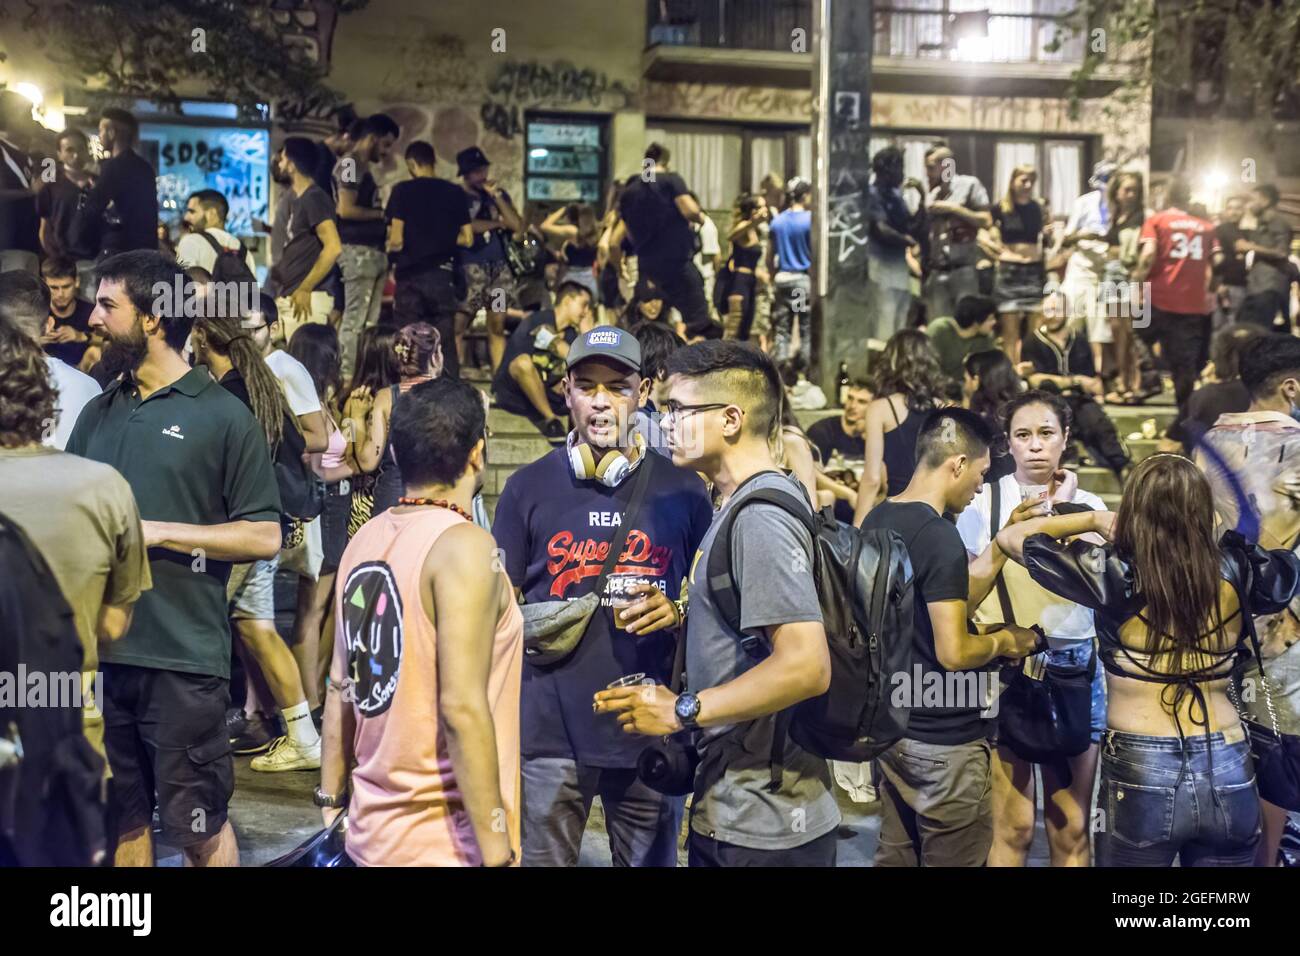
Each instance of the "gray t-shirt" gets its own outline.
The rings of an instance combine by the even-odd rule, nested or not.
[[[931,263],[942,270],[975,264],[982,254],[976,240],[978,228],[953,215],[931,214]],[[978,212],[986,210],[990,204],[989,196],[983,184],[974,176],[961,174],[953,176],[950,182],[930,189],[927,199],[928,205],[940,200]]]
[[[708,781],[705,791],[693,804],[691,826],[699,834],[726,843],[754,849],[777,850],[799,847],[835,828],[840,822],[827,762],[804,751],[787,738],[782,783],[777,793],[769,793],[774,714],[748,722],[703,729],[696,740],[701,758],[696,781]],[[822,620],[812,569],[812,542],[800,522],[776,506],[758,502],[746,508],[733,525],[732,562],[741,597],[741,626],[745,632],[757,633],[780,624]],[[690,609],[687,620],[686,679],[693,692],[730,682],[759,662],[741,647],[741,636],[728,627],[715,606],[707,584],[708,556],[722,516],[753,490],[770,487],[804,498],[798,482],[775,471],[751,478],[716,515],[701,544],[690,574]]]
[[[1290,285],[1290,273],[1281,263],[1256,255],[1247,276],[1247,293],[1251,294],[1272,291],[1287,295]],[[1250,238],[1259,245],[1276,249],[1290,250],[1292,230],[1283,216],[1274,211],[1263,215]]]
[[[323,221],[335,219],[334,204],[323,190],[313,183],[300,195],[293,195],[289,202],[285,245],[282,257],[272,268],[279,296],[289,296],[299,287],[309,274],[323,248],[315,230]]]

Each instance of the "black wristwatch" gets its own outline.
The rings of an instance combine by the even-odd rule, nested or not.
[[[698,729],[697,719],[701,708],[701,703],[697,695],[685,692],[677,697],[674,709],[677,717],[684,729],[691,730]]]
[[[341,809],[347,806],[348,793],[346,788],[339,794],[333,795],[324,793],[319,785],[315,787],[313,795],[313,801],[316,807],[321,808],[328,808]]]

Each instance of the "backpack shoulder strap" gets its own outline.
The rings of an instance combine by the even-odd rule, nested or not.
[[[745,495],[735,506],[729,509],[716,534],[710,551],[706,573],[711,595],[723,618],[734,631],[741,633],[740,596],[735,578],[732,557],[732,529],[737,516],[746,507],[753,503],[762,502],[777,506],[800,521],[815,541],[817,530],[817,520],[806,504],[793,494],[773,489],[759,489]],[[749,651],[757,645],[754,639],[743,639],[742,643]]]
[[[229,248],[224,246],[218,241],[205,229],[196,234],[207,241],[219,258],[222,254],[234,255],[238,255],[241,262],[246,258],[247,252],[242,241],[236,237],[231,236],[237,240],[238,248]]]
[[[200,231],[196,234],[204,239],[213,249],[215,253],[219,256],[224,252],[228,251],[205,229]]]

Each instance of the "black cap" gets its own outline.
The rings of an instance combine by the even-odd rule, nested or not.
[[[478,146],[472,146],[459,152],[456,157],[459,176],[463,176],[470,172],[490,165],[488,158]]]
[[[630,370],[641,373],[641,347],[636,337],[626,330],[611,326],[598,326],[576,339],[568,352],[567,361],[567,368],[571,370],[582,361],[592,358],[606,358],[624,366]]]

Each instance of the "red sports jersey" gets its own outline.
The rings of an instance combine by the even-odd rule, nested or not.
[[[1141,241],[1154,240],[1156,245],[1154,264],[1149,276],[1152,306],[1160,310],[1177,313],[1202,315],[1208,312],[1206,285],[1214,254],[1219,248],[1214,226],[1209,222],[1176,208],[1169,208],[1145,220],[1140,233]]]

